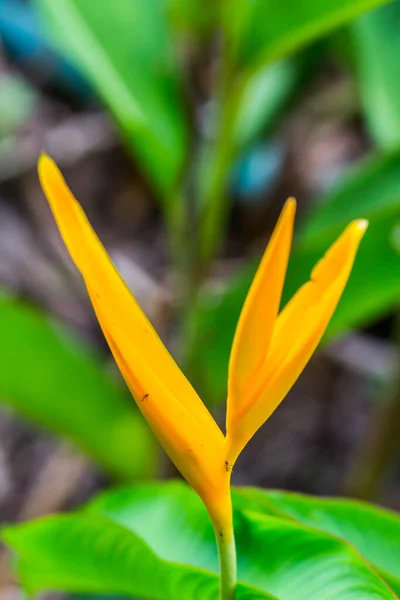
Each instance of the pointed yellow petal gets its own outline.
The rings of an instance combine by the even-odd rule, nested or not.
[[[229,459],[233,462],[246,444],[281,402],[303,370],[321,339],[339,301],[349,277],[360,241],[367,227],[366,220],[359,220],[350,224],[312,271],[311,278],[295,295],[278,317],[267,358],[262,369],[262,375],[254,381],[250,401],[237,419],[229,424],[228,434]]]
[[[227,419],[228,423],[235,418],[235,414],[241,411],[247,400],[251,381],[256,377],[266,358],[276,318],[278,314],[293,234],[293,229],[296,204],[294,199],[289,199],[285,205],[263,257],[248,294],[241,313],[235,335],[232,348],[229,367]]]
[[[108,310],[116,315],[140,349],[145,359],[157,365],[159,375],[173,393],[199,414],[210,414],[161,341],[159,337],[131,294],[115,268],[97,236],[91,227],[82,209],[71,193],[55,163],[46,155],[42,155],[39,162],[39,174],[41,183],[65,243],[73,260],[80,271],[87,285],[90,285],[93,295],[104,300]]]
[[[329,249],[325,255],[316,265],[312,271],[310,281],[303,285],[288,303],[280,314],[277,320],[271,345],[271,352],[268,358],[268,373],[273,373],[278,369],[282,362],[301,340],[303,334],[307,329],[309,321],[308,311],[313,310],[315,304],[321,304],[323,296],[336,282],[336,287],[340,286],[340,282],[345,278],[339,295],[338,301],[349,277],[356,253],[360,242],[366,230],[368,223],[364,220],[358,220],[351,223]],[[332,309],[332,315],[336,307],[336,304]]]
[[[83,211],[68,188],[58,168],[48,156],[42,155],[39,164],[39,174],[42,185],[65,243],[84,280],[100,323],[119,366],[138,404],[163,445],[180,470],[202,497],[207,493],[207,485],[211,495],[216,485],[215,471],[222,472],[224,464],[223,445],[224,437],[211,415],[170,355],[146,317],[127,288],[90,225]]]
[[[128,334],[114,315],[106,315],[107,309],[102,301],[97,299],[88,286],[88,292],[101,327],[121,372],[134,397],[138,399],[138,406],[164,448],[181,473],[202,498],[206,505],[210,506],[220,494],[220,483],[223,478],[224,456],[224,437],[219,428],[207,428],[206,424],[196,419],[188,407],[177,399],[158,376],[157,365],[149,365],[143,356],[138,346],[133,343]]]

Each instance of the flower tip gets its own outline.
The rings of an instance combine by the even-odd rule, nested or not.
[[[279,222],[285,223],[287,227],[291,228],[293,227],[296,211],[297,204],[294,197],[289,197],[284,204],[283,208],[280,215]]]
[[[295,198],[293,197],[289,197],[286,202],[284,208],[287,211],[291,211],[289,212],[294,213],[296,210],[297,203]]]
[[[56,188],[58,194],[60,191],[60,186],[64,188],[65,183],[62,175],[56,163],[46,152],[42,152],[38,161],[38,173],[40,182],[44,192],[48,199],[50,201],[49,195],[55,192]]]
[[[359,220],[352,221],[350,224],[350,229],[351,235],[357,242],[361,241],[361,240],[365,233],[369,225],[369,221],[365,219],[357,219]]]
[[[54,165],[54,161],[51,158],[46,152],[42,152],[40,155],[38,162],[38,168],[39,176],[44,175],[45,171],[47,171],[50,167]]]
[[[49,160],[52,161],[51,157],[44,151],[42,151],[39,157],[38,164],[44,163]]]

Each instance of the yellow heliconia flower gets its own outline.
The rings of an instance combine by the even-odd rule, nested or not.
[[[39,160],[40,180],[62,236],[71,256],[82,275],[99,322],[121,372],[139,407],[162,445],[179,470],[205,503],[218,534],[225,539],[232,535],[230,487],[231,469],[242,449],[280,403],[301,373],[319,342],[337,305],[348,279],[360,241],[367,227],[366,220],[353,220],[312,271],[310,281],[304,284],[279,314],[281,296],[291,245],[296,204],[292,198],[287,201],[253,282],[241,314],[234,339],[229,366],[226,437],[222,432],[205,406],[169,353],[122,280],[88,221],[82,209],[71,193],[55,163],[45,154]]]

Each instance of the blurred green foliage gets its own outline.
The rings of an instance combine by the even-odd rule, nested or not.
[[[249,78],[244,88],[242,100],[236,121],[236,143],[239,149],[243,149],[259,137],[271,124],[276,116],[286,104],[288,99],[295,90],[300,78],[302,70],[302,59],[291,59],[281,61],[262,68]]]
[[[278,0],[270,0],[266,2],[262,0],[234,0],[225,6],[226,15],[225,24],[233,47],[232,51],[236,61],[241,67],[253,69],[263,64],[275,61],[294,52],[307,43],[316,39],[327,33],[331,30],[356,18],[359,14],[385,2],[377,0],[325,0],[321,2],[317,0],[309,0],[300,3],[295,0],[287,0],[284,5]]]
[[[338,26],[348,24],[354,42],[352,66],[359,85],[366,121],[379,149],[398,148],[397,72],[400,62],[396,49],[400,2],[393,2],[353,19],[363,11],[383,3],[379,0],[331,0],[321,3],[310,0],[300,4],[291,1],[284,11],[278,2],[234,0],[227,9],[210,2],[206,11],[201,3],[184,0],[119,1],[115,3],[93,3],[86,0],[35,1],[53,39],[76,62],[113,114],[134,154],[163,198],[166,217],[179,213],[181,225],[185,214],[184,200],[175,190],[184,185],[190,133],[185,109],[183,48],[194,41],[207,44],[213,31],[220,28],[224,37],[228,73],[233,86],[226,98],[220,98],[222,115],[231,109],[231,97],[236,95],[233,112],[228,115],[229,135],[221,138],[221,163],[218,158],[218,145],[205,173],[212,187],[215,178],[215,191],[199,205],[211,224],[210,245],[223,236],[226,211],[221,200],[225,193],[233,158],[269,128],[301,81],[304,59],[298,51]],[[385,313],[398,304],[400,295],[399,248],[400,195],[399,156],[395,151],[387,156],[376,156],[358,167],[354,175],[317,201],[300,228],[290,264],[284,296],[285,300],[306,280],[313,265],[349,220],[360,216],[371,219],[370,229],[362,245],[353,275],[328,332],[327,339],[349,328],[360,326]],[[206,396],[213,399],[224,396],[230,347],[239,312],[256,267],[253,262],[232,278],[222,295],[213,296],[203,293],[191,317],[191,330],[199,332],[195,347],[195,362]],[[57,428],[44,403],[20,402],[11,388],[7,395],[8,400],[28,415],[36,405],[34,419]],[[81,427],[78,433],[71,425],[63,428],[61,419],[58,428],[79,440],[93,436],[89,446],[97,446],[95,428]],[[191,241],[190,237],[179,241],[181,254],[186,254]],[[99,456],[110,453],[96,450],[102,463],[109,463],[110,459]]]
[[[178,61],[174,51],[172,33],[167,20],[165,0],[119,0],[115,2],[93,2],[86,0],[61,0],[55,3],[51,0],[35,0],[53,41],[65,51],[88,78],[114,116],[128,144],[167,204],[173,201],[173,191],[184,162],[187,145],[187,135],[184,109],[181,96],[181,75]]]
[[[234,157],[262,134],[282,111],[301,80],[304,59],[298,51],[340,26],[347,26],[354,40],[353,67],[358,78],[366,120],[373,137],[380,149],[396,148],[391,155],[372,158],[336,189],[318,200],[298,233],[285,287],[285,300],[307,279],[312,266],[351,218],[362,217],[371,219],[370,230],[364,241],[349,285],[328,332],[327,339],[349,328],[362,325],[390,310],[399,302],[399,245],[400,189],[398,145],[397,40],[396,31],[400,2],[393,2],[360,16],[366,10],[384,3],[380,0],[327,0],[323,3],[309,0],[300,4],[291,0],[283,11],[279,2],[234,0],[229,6],[179,0],[143,0],[93,3],[88,0],[34,0],[53,39],[82,70],[119,124],[129,146],[163,199],[167,221],[179,214],[179,223],[185,225],[186,201],[177,190],[185,188],[191,133],[185,109],[185,44],[209,44],[214,30],[221,30],[223,63],[220,76],[232,85],[217,91],[214,100],[219,106],[222,128],[211,141],[214,145],[210,154],[202,188],[204,195],[194,222],[212,258],[224,234],[229,202],[224,200]],[[255,270],[255,263],[248,265],[230,281],[221,296],[202,295],[191,316],[190,330],[200,332],[195,345],[195,363],[207,397],[224,397],[230,347],[241,306]],[[188,227],[188,236],[177,241],[181,255],[191,255],[193,227]],[[47,407],[36,402],[35,419],[50,425]],[[7,396],[9,402],[22,407],[11,389]],[[68,425],[68,434],[81,439],[85,426],[77,433]],[[85,433],[93,447],[97,434]],[[192,268],[199,268],[194,255]]]
[[[366,122],[372,138],[378,147],[384,151],[400,149],[400,52],[400,3],[396,1],[370,13],[361,16],[352,26],[355,50],[355,65],[359,84]]]
[[[178,60],[178,33],[182,28],[189,37],[221,28],[225,36],[223,52],[225,65],[220,75],[222,87],[227,84],[219,100],[219,115],[214,115],[214,122],[220,122],[219,140],[207,155],[208,168],[202,171],[198,181],[202,180],[200,194],[205,197],[198,203],[202,255],[209,260],[218,248],[226,223],[228,203],[224,200],[230,167],[239,143],[258,131],[261,124],[277,112],[279,101],[285,99],[295,80],[292,64],[274,65],[270,73],[265,69],[275,61],[290,54],[368,9],[382,4],[385,0],[326,0],[322,3],[311,0],[300,5],[293,0],[282,10],[279,2],[236,0],[221,5],[208,1],[204,7],[198,2],[183,0],[119,0],[116,5],[105,2],[95,3],[84,0],[34,0],[55,44],[62,48],[88,78],[118,122],[129,145],[161,196],[170,234],[173,247],[179,245],[187,216],[187,208],[180,192],[187,184],[185,170],[190,164],[189,124],[184,102],[182,61]],[[243,114],[250,111],[253,122],[246,128]],[[255,109],[254,102],[255,92],[261,95]],[[190,238],[182,244],[190,245]],[[265,116],[259,109],[264,106]]]
[[[204,506],[194,492],[182,483],[173,482],[165,485],[151,484],[108,492],[96,499],[78,515],[44,518],[32,523],[6,529],[3,533],[4,540],[17,551],[19,572],[28,590],[60,589],[79,592],[87,591],[128,593],[161,600],[186,600],[190,598],[215,598],[217,593],[217,576],[218,564],[213,530]],[[367,505],[346,501],[325,501],[303,496],[247,489],[234,491],[235,525],[238,549],[239,587],[237,598],[278,598],[282,600],[321,600],[322,596],[332,600],[355,599],[392,599],[396,597],[385,582],[398,586],[400,581],[398,536],[400,532],[400,516]]]
[[[285,3],[284,11],[279,0],[267,2],[263,0],[234,0],[222,5],[221,24],[224,45],[222,53],[219,82],[215,100],[218,105],[215,116],[215,141],[206,158],[208,168],[203,170],[201,177],[207,181],[202,183],[201,195],[200,236],[201,259],[206,262],[214,257],[224,237],[229,210],[227,195],[227,185],[231,166],[238,149],[237,131],[243,130],[243,111],[251,108],[249,98],[255,91],[262,92],[262,102],[266,110],[266,118],[277,111],[279,99],[286,101],[291,84],[288,66],[275,64],[270,75],[266,70],[277,61],[297,52],[337,27],[344,25],[366,10],[384,3],[379,1],[327,0],[320,2],[313,0],[299,3],[294,0]],[[277,85],[272,83],[274,74],[278,76]],[[266,91],[266,77],[269,77],[270,83]],[[252,124],[253,130],[256,134],[259,129]],[[261,122],[259,115],[255,123]]]
[[[217,26],[220,12],[220,4],[211,0],[165,0],[167,8],[168,17],[174,28],[179,33],[183,33],[194,38],[203,38],[208,36]]]
[[[0,353],[2,367],[0,371],[0,396],[2,401],[33,421],[71,440],[84,450],[115,477],[130,480],[137,478],[151,477],[155,471],[155,444],[151,433],[126,390],[117,382],[107,377],[97,357],[84,348],[62,328],[40,314],[37,310],[11,298],[0,297]]]

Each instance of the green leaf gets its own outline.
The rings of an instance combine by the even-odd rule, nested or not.
[[[138,536],[128,529],[109,520],[95,515],[77,515],[73,516],[48,517],[28,524],[3,530],[3,539],[17,551],[19,556],[18,569],[21,581],[26,589],[32,593],[42,590],[61,590],[75,592],[119,593],[133,595],[154,600],[186,600],[190,599],[213,600],[217,597],[219,582],[217,574],[186,565],[181,565],[160,557]],[[271,596],[247,585],[239,585],[237,600],[272,600]]]
[[[262,589],[266,588],[282,600],[319,600],[324,597],[332,600],[371,599],[396,598],[395,594],[378,578],[355,550],[332,536],[323,535],[312,529],[288,521],[255,513],[246,512],[246,534],[250,539],[246,577],[255,581]],[[263,555],[260,562],[260,549]]]
[[[308,216],[304,219],[296,238],[291,256],[285,285],[283,303],[308,279],[312,268],[334,240],[351,220],[359,217],[370,219],[370,226],[363,240],[348,284],[326,334],[325,341],[348,329],[362,325],[388,312],[400,302],[400,154],[396,153],[387,157],[370,159],[356,168],[342,184],[317,201]],[[194,318],[193,328],[198,332],[195,363],[207,394],[212,398],[225,396],[226,390],[229,354],[239,314],[258,264],[251,261],[232,278],[225,290],[217,294],[204,293]]]
[[[180,94],[177,63],[174,59],[171,36],[168,26],[165,0],[116,0],[112,2],[93,2],[89,0],[36,0],[36,4],[54,41],[76,64],[88,78],[119,124],[129,144],[162,195],[168,196],[176,183],[186,152],[186,126]]]
[[[383,4],[383,0],[326,0],[322,2],[318,0],[305,0],[301,2],[294,0],[287,0],[284,5],[278,0],[232,0],[226,8],[226,26],[230,34],[231,42],[235,49],[237,63],[243,67],[252,69],[267,63],[280,59],[289,54],[294,52],[302,46],[324,35],[333,29],[350,21],[362,13],[376,6]]]
[[[215,598],[217,586],[217,558],[212,527],[204,506],[192,490],[183,483],[173,482],[168,484],[150,484],[108,492],[89,505],[86,513],[76,516],[52,517],[6,529],[2,538],[18,552],[20,577],[31,592],[46,589],[62,589],[70,591],[114,592],[136,594],[146,598],[174,599],[201,598]],[[266,514],[255,499],[248,499],[239,492],[235,494],[235,527],[238,550],[239,579],[243,582],[238,597],[269,597],[251,590],[246,582],[283,600],[342,600],[395,599],[394,595],[351,545],[328,534],[289,519]]]
[[[314,203],[313,207],[302,223],[300,234],[305,241],[301,243],[311,245],[316,244],[327,235],[335,235],[353,219],[363,217],[372,220],[388,213],[392,210],[397,210],[400,206],[400,153],[396,152],[385,156],[374,156],[362,161],[350,170],[349,174],[337,185]]]
[[[116,476],[127,479],[151,475],[154,470],[155,450],[153,438],[141,416],[133,406],[133,401],[125,390],[106,376],[97,359],[58,326],[46,319],[36,310],[22,303],[9,298],[0,297],[0,361],[2,366],[0,370],[0,397],[2,402],[11,406],[21,414],[59,434],[66,436],[86,451],[105,468]]]
[[[279,0],[271,0],[267,2],[263,0],[232,0],[226,10],[226,27],[230,33],[231,43],[235,47],[237,63],[245,67],[256,68],[263,64],[278,60],[289,54],[294,52],[302,46],[324,35],[333,29],[350,21],[362,13],[383,3],[383,0],[307,0],[300,2],[293,0],[286,1],[284,7]]]
[[[267,66],[251,76],[244,87],[239,111],[236,122],[236,130],[237,146],[244,147],[266,129],[293,92],[299,80],[301,66],[298,61],[288,60],[279,62]]]
[[[297,600],[361,598],[391,598],[395,597],[369,569],[365,563],[353,548],[333,537],[287,519],[287,514],[270,511],[268,516],[257,495],[253,498],[253,489],[234,491],[235,528],[238,551],[238,565],[239,579],[252,584],[277,596],[282,600]],[[217,571],[217,557],[212,527],[204,507],[192,490],[180,482],[173,482],[165,485],[149,484],[107,492],[90,503],[87,510],[92,514],[101,515],[129,529],[146,541],[156,554],[162,558]],[[371,512],[379,510],[366,505]],[[259,496],[263,499],[263,491],[258,491]],[[385,538],[379,539],[380,543],[385,543]]]
[[[400,594],[400,515],[362,502],[339,499],[324,499],[293,493],[241,488],[237,494],[237,500],[244,508],[250,504],[252,509],[296,521],[306,525],[331,534],[352,544],[370,563],[396,592]]]
[[[188,564],[216,572],[218,571],[218,557],[214,531],[205,506],[194,492],[185,484],[179,481],[172,481],[165,484],[151,482],[141,485],[125,487],[103,493],[89,503],[85,509],[88,513],[105,517],[127,528],[146,541],[156,554],[162,558],[175,562]],[[170,543],[173,534],[174,544]]]
[[[91,502],[83,513],[76,515],[44,518],[33,522],[4,529],[2,537],[18,554],[18,573],[23,584],[30,592],[45,590],[63,590],[76,592],[121,593],[162,600],[196,598],[215,598],[217,591],[217,557],[212,527],[205,508],[194,492],[180,481],[164,484],[153,483],[107,492]],[[239,587],[237,598],[278,598],[282,600],[361,600],[396,599],[395,595],[375,573],[375,568],[388,584],[398,589],[400,583],[399,552],[400,516],[365,503],[343,500],[325,500],[283,492],[241,488],[233,491],[239,577],[242,583]]]
[[[165,0],[168,6],[169,16],[174,27],[179,31],[197,37],[209,35],[217,27],[220,10],[219,4],[214,2],[214,0]]]
[[[400,17],[400,5],[398,1],[389,4],[359,18],[352,26],[355,44],[356,68],[359,75],[358,80],[360,87],[365,116],[370,133],[375,142],[382,148],[386,150],[398,149],[400,145],[400,39],[399,35]]]

